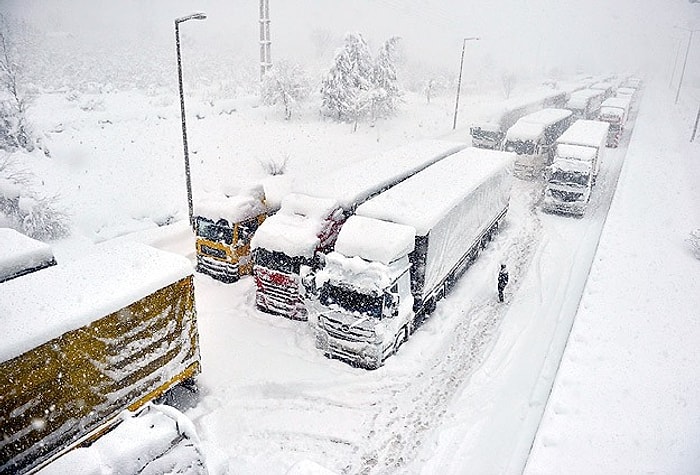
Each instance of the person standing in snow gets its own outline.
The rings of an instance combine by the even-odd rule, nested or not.
[[[498,276],[498,290],[499,302],[504,302],[504,295],[503,293],[505,288],[508,283],[509,277],[507,269],[505,264],[501,264],[501,267]]]

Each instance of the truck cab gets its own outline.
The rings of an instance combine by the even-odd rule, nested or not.
[[[310,318],[315,329],[317,347],[327,356],[339,358],[369,369],[377,368],[406,341],[413,330],[414,313],[411,286],[409,253],[413,251],[415,240],[415,230],[411,227],[360,216],[351,216],[345,224],[338,238],[335,251],[328,254],[325,259],[325,265],[314,277],[314,287],[318,298],[308,301]]]
[[[195,220],[197,271],[226,283],[237,281],[240,277],[252,273],[252,262],[250,256],[250,245],[253,235],[267,216],[268,211],[261,188],[254,188],[245,192],[232,196],[222,196],[210,197],[197,203],[195,210]]]
[[[610,124],[607,145],[609,147],[618,147],[621,139],[628,116],[631,98],[627,97],[613,97],[605,100],[602,104],[599,113],[598,120],[606,122]]]
[[[260,227],[252,241],[257,308],[265,312],[285,316],[293,319],[306,320],[306,309],[303,303],[303,295],[301,283],[302,271],[306,268],[316,268],[319,255],[332,249],[345,218],[343,211],[335,199],[319,198],[297,193],[290,193],[282,201],[282,205],[278,213],[266,220]]]

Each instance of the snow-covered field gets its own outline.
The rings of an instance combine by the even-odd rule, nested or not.
[[[698,143],[688,145],[692,108],[672,107],[672,96],[663,81],[647,85],[631,135],[628,129],[619,148],[607,154],[588,214],[581,220],[540,213],[536,206],[540,188],[534,183],[516,181],[506,226],[424,325],[380,370],[366,371],[326,358],[316,350],[309,325],[262,313],[255,308],[252,278],[228,286],[198,274],[195,281],[203,366],[198,404],[185,412],[195,424],[213,473],[322,473],[322,467],[336,473],[520,473],[524,468],[531,473],[609,473],[632,472],[693,473],[700,469],[700,395],[694,385],[699,372],[697,309],[700,302],[698,263],[685,240],[700,225]],[[61,94],[42,95],[32,111],[39,129],[50,130],[51,159],[34,153],[25,162],[43,181],[46,192],[59,192],[74,218],[74,236],[54,244],[58,262],[72,259],[93,243],[123,235],[192,257],[194,245],[186,225],[187,211],[178,106],[173,97],[135,93],[94,96],[95,110],[85,111]],[[245,98],[227,105],[188,102],[188,127],[195,201],[207,192],[247,185],[265,176],[261,163],[286,161],[288,174],[320,173],[418,138],[467,135],[464,127],[451,134],[452,97],[426,104],[423,98],[409,95],[400,117],[352,132],[349,126],[320,120],[313,106],[286,122],[280,113]],[[496,274],[502,261],[508,262],[512,274],[505,304],[497,303]],[[462,98],[461,125],[488,105],[488,96]]]

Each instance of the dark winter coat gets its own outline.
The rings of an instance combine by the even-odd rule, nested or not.
[[[506,286],[508,282],[509,276],[507,271],[504,267],[499,272],[498,279],[498,283],[499,289],[504,289]]]

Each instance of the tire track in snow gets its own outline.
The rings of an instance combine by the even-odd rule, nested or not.
[[[392,473],[406,466],[416,454],[426,433],[436,427],[449,408],[451,400],[457,391],[471,376],[489,354],[505,311],[503,306],[493,301],[482,300],[466,310],[462,310],[449,345],[431,364],[415,375],[408,375],[388,393],[380,396],[397,402],[386,411],[375,413],[370,422],[364,446],[368,447],[360,456],[357,469],[353,468],[347,473]],[[542,227],[536,212],[536,203],[539,192],[536,185],[532,185],[526,195],[526,218],[514,237],[506,244],[505,255],[510,265],[511,281],[509,285],[509,294],[515,293],[520,286],[522,277],[531,264],[542,237]],[[438,304],[438,311],[445,311],[446,300]],[[486,267],[486,262],[476,262],[473,267]],[[462,285],[458,284],[453,292],[457,293]],[[492,254],[488,247],[483,254]],[[510,230],[505,226],[505,235]],[[496,239],[494,244],[498,245],[500,240]]]

